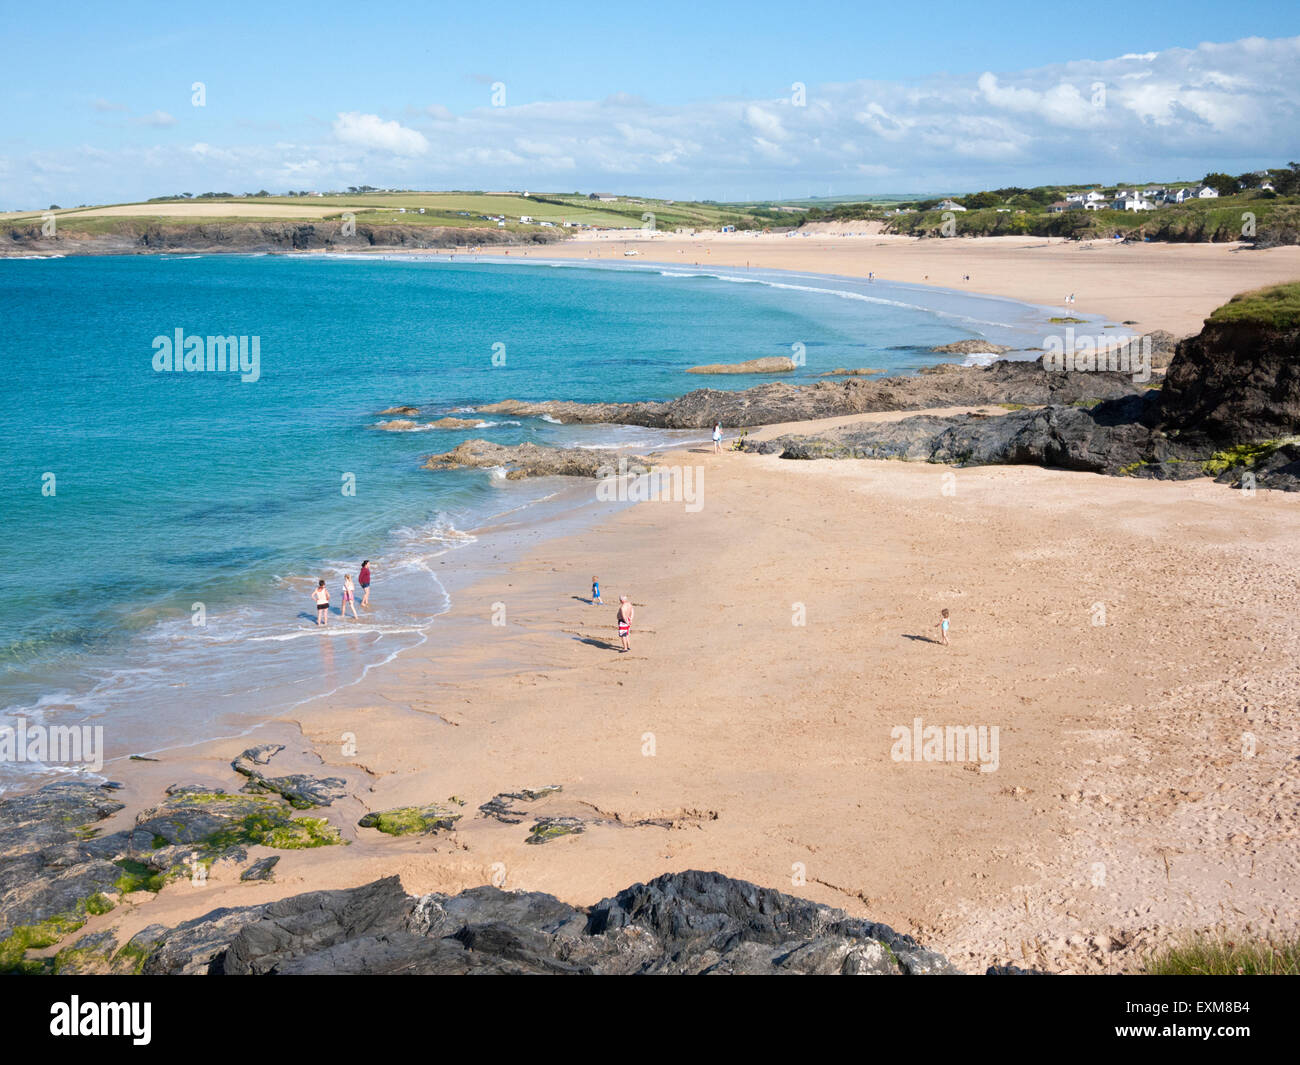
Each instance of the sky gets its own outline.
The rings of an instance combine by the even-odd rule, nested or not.
[[[0,69],[0,210],[139,200],[183,192],[322,191],[364,184],[382,187],[635,193],[676,198],[738,200],[904,192],[961,192],[1012,185],[1194,179],[1213,169],[1237,173],[1300,158],[1300,4],[1254,0],[1063,4],[921,2],[890,5],[806,1],[553,5],[513,3],[255,4],[126,3],[93,6],[48,1],[35,9],[0,0],[7,41]]]

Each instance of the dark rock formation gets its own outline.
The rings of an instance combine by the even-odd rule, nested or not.
[[[277,777],[267,777],[256,766],[269,763],[272,757],[284,749],[282,744],[264,745],[246,750],[231,763],[232,769],[249,779],[242,791],[257,794],[278,794],[297,809],[329,806],[334,801],[347,795],[347,782],[341,778],[331,777],[322,778],[304,774],[294,774]]]
[[[68,781],[51,784],[34,793],[0,800],[0,972],[21,967],[25,946],[54,941],[83,924],[89,913],[112,907],[102,893],[114,891],[122,870],[93,846],[97,824],[123,808],[123,804],[109,797],[107,789],[90,783]]]
[[[1128,375],[1117,373],[1049,372],[1040,361],[999,361],[986,367],[943,366],[943,373],[868,379],[856,376],[843,380],[825,380],[809,385],[770,383],[741,391],[696,390],[670,401],[619,404],[505,401],[478,408],[480,413],[538,417],[546,415],[564,422],[629,424],[665,428],[707,428],[720,421],[726,427],[747,427],[871,412],[1007,403],[1025,405],[1070,404],[1122,397],[1144,391]]]
[[[541,893],[507,892],[484,886],[450,896],[435,893],[417,899],[404,893],[396,876],[350,890],[314,892],[255,907],[219,910],[171,929],[148,928],[127,944],[134,952],[147,952],[142,968],[145,974],[381,974],[634,974],[638,973],[921,974],[957,972],[944,958],[884,925],[848,917],[841,911],[711,872],[669,874],[630,888],[583,910]]]
[[[270,881],[274,879],[274,868],[281,858],[277,855],[273,855],[261,859],[255,862],[242,872],[240,877],[241,881]]]
[[[745,441],[742,449],[794,459],[836,458],[907,459],[958,465],[1029,464],[1112,474],[1139,463],[1163,463],[1182,454],[1160,433],[1140,421],[1152,402],[1145,397],[1135,396],[1099,404],[1092,408],[1052,406],[992,416],[974,414],[945,417],[922,415],[892,423],[850,425],[806,435],[788,435],[761,442]],[[1189,475],[1200,475],[1200,467],[1192,467]]]
[[[1217,322],[1209,320],[1200,334],[1180,341],[1160,392],[1159,421],[1188,444],[1218,448],[1300,434],[1300,327],[1274,328],[1248,322]]]
[[[889,424],[845,426],[804,435],[788,435],[762,442],[742,441],[741,449],[793,458],[894,458],[966,465],[1025,464],[1163,479],[1185,479],[1209,475],[1234,486],[1300,491],[1300,329],[1294,323],[1266,324],[1254,321],[1217,321],[1211,317],[1201,334],[1178,342],[1161,389],[1099,402],[1090,407],[1053,405],[991,417],[974,414],[951,417],[924,415]],[[1170,334],[1153,334],[1153,364],[1172,341]]]

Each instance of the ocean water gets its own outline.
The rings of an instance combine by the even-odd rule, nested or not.
[[[929,347],[974,335],[1026,348],[1040,343],[1048,310],[967,294],[790,273],[494,260],[251,256],[145,256],[0,261],[0,314],[7,399],[0,409],[5,556],[0,567],[0,724],[103,724],[109,756],[142,753],[238,731],[349,683],[424,640],[474,567],[475,529],[512,527],[583,511],[595,494],[561,481],[507,482],[487,471],[425,471],[421,457],[469,438],[644,449],[705,434],[488,417],[473,431],[377,432],[378,411],[397,404],[418,405],[420,422],[504,398],[603,401],[671,398],[697,387],[745,388],[759,378],[686,376],[689,365],[803,352],[807,365],[785,379],[808,380],[833,367],[880,367],[897,374],[937,360]],[[257,338],[257,380],[229,372],[159,372],[154,338],[193,335]],[[337,608],[343,572],[355,574],[363,557],[372,559],[374,608],[359,625],[315,629],[308,593],[322,576]],[[57,767],[0,762],[0,790]]]

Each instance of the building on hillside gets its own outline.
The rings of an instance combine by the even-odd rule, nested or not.
[[[1065,201],[1057,201],[1047,205],[1046,209],[1047,213],[1059,214],[1064,212],[1068,209],[1078,209]],[[1082,206],[1080,202],[1079,206]]]
[[[968,209],[958,204],[954,201],[950,199],[945,199],[939,204],[938,209],[944,211],[958,211],[963,212]]]
[[[1112,203],[1112,209],[1128,211],[1142,211],[1154,209],[1154,205],[1145,199],[1136,191],[1126,192],[1118,193],[1117,198]]]
[[[1192,195],[1196,198],[1201,199],[1218,198],[1219,194],[1217,190],[1207,185],[1201,185],[1193,190]]]

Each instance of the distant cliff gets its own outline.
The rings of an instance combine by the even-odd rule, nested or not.
[[[333,251],[345,252],[389,248],[397,249],[448,248],[467,246],[507,246],[546,244],[565,239],[562,230],[542,230],[525,234],[485,228],[356,224],[354,233],[345,237],[341,222],[243,222],[221,221],[180,223],[128,218],[98,231],[78,230],[74,221],[62,223],[54,236],[45,236],[39,224],[10,225],[0,228],[0,256],[52,254],[78,255],[170,253]]]

